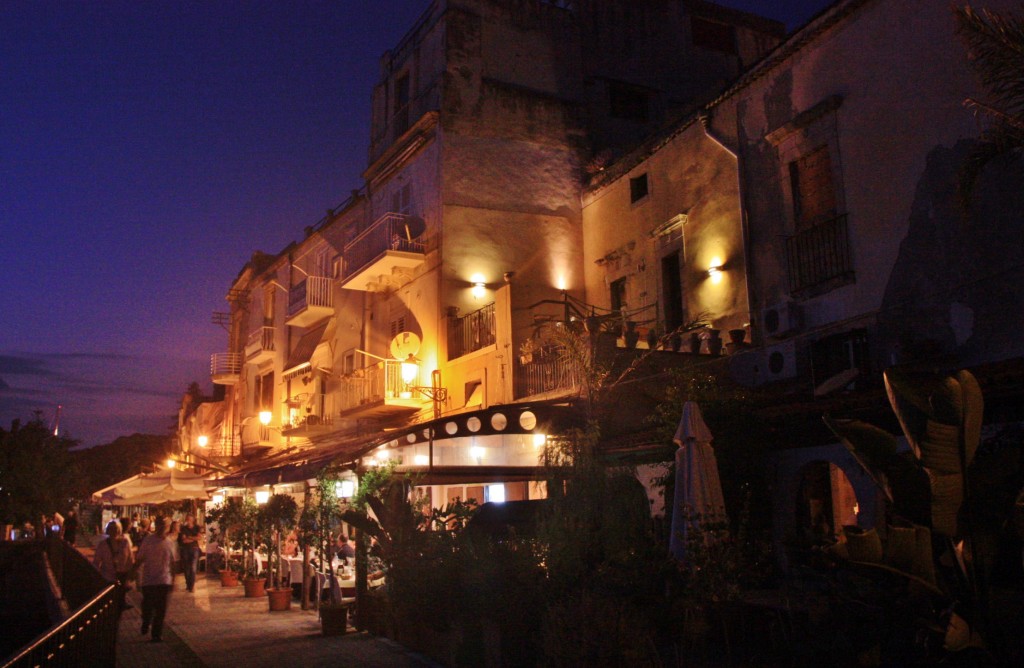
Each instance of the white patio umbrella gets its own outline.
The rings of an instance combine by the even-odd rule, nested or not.
[[[671,532],[669,548],[673,556],[680,561],[685,561],[688,534],[698,523],[721,522],[727,518],[717,463],[711,443],[713,437],[702,417],[699,406],[695,402],[687,401],[683,407],[683,413],[673,440],[679,447],[675,455],[676,470]]]
[[[139,474],[98,491],[92,495],[94,501],[120,505],[158,504],[170,501],[193,499],[207,499],[206,478],[202,475],[176,469],[171,469],[151,474]]]

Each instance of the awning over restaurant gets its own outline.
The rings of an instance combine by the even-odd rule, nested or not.
[[[207,477],[177,468],[150,474],[139,474],[97,491],[91,496],[94,502],[121,506],[147,504],[157,504],[173,501],[193,499],[207,499]]]
[[[284,374],[286,378],[302,372],[310,367],[310,361],[327,328],[327,322],[303,334],[298,343],[292,351],[284,368]]]
[[[213,482],[217,487],[239,487],[243,488],[286,483],[294,483],[315,478],[325,468],[340,459],[344,459],[336,449],[317,450],[307,449],[290,455],[252,464]]]

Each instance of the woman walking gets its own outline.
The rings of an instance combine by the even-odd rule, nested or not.
[[[144,636],[152,629],[151,642],[160,642],[169,598],[173,583],[172,566],[175,554],[175,544],[167,536],[170,525],[170,519],[161,517],[155,521],[155,532],[144,539],[138,551],[137,564],[142,566],[141,587],[143,597],[142,604],[142,623],[141,631]]]
[[[125,597],[128,587],[128,579],[134,562],[132,542],[129,537],[123,534],[121,523],[115,519],[110,521],[106,527],[107,538],[96,546],[93,563],[105,579],[117,583],[116,598],[119,613],[126,608]]]

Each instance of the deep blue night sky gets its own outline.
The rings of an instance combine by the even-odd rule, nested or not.
[[[227,349],[226,332],[211,323],[211,312],[229,310],[223,295],[254,249],[276,253],[357,187],[366,161],[371,94],[381,53],[396,43],[428,5],[428,0],[250,1],[244,2],[5,0],[0,5],[0,425],[40,410],[49,422],[58,403],[63,404],[62,432],[91,445],[136,432],[168,434],[183,390],[194,379],[209,391],[209,354]],[[828,0],[723,0],[720,4],[761,13],[796,28],[828,4]]]

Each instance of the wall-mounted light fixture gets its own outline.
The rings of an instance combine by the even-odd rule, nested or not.
[[[204,434],[198,435],[197,442],[198,446],[204,448],[208,446],[209,442],[209,437]]]
[[[355,482],[352,480],[343,480],[337,481],[335,487],[335,491],[337,498],[351,498],[355,492]]]
[[[472,275],[470,282],[472,283],[471,294],[475,299],[481,299],[486,293],[486,280],[482,274],[477,273]]]
[[[269,500],[270,492],[265,490],[259,490],[254,493],[256,503],[260,505],[266,504]]]
[[[168,458],[165,463],[166,467],[169,469],[175,469],[177,465],[177,461],[176,460],[172,458]]]
[[[258,415],[260,423],[264,426],[268,426],[270,424],[272,417],[272,412],[268,410],[261,410]]]
[[[414,385],[419,376],[419,366],[420,360],[410,353],[406,359],[401,362],[401,374],[402,380],[405,385],[405,391],[401,393],[404,398],[411,398],[413,392],[418,392],[435,402],[446,402],[448,389],[440,386],[440,372],[436,370],[432,373],[434,385],[430,386],[424,386]]]
[[[713,258],[707,271],[708,276],[711,281],[716,284],[721,282],[723,275],[723,271],[724,271],[722,262],[720,258]]]

